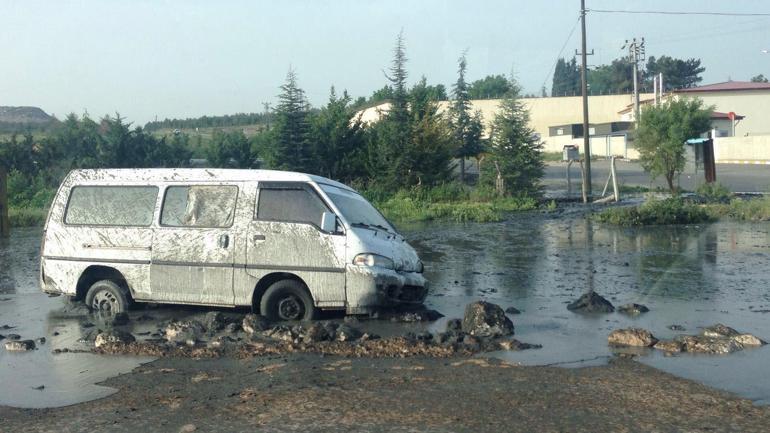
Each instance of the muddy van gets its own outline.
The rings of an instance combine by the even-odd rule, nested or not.
[[[290,172],[263,170],[167,169],[105,169],[71,171],[59,188],[44,228],[39,281],[44,292],[62,294],[84,301],[92,309],[120,313],[136,302],[170,303],[229,307],[249,306],[269,318],[283,320],[305,320],[315,318],[319,310],[343,310],[349,314],[367,314],[377,307],[423,302],[427,291],[422,264],[413,248],[369,202],[348,186],[322,177]]]

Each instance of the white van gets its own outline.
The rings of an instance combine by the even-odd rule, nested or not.
[[[133,301],[234,307],[247,306],[274,320],[312,320],[320,309],[339,309],[351,314],[367,314],[377,307],[408,303],[422,303],[427,293],[422,264],[413,248],[369,202],[348,186],[322,177],[292,172],[260,170],[180,169],[103,169],[72,171],[61,184],[46,221],[41,254],[40,279],[43,292],[64,294],[84,301],[91,309],[124,312]]]

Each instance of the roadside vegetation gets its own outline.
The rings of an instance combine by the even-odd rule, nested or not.
[[[467,61],[463,52],[458,59],[457,80],[448,93],[443,86],[430,85],[424,76],[409,85],[405,39],[398,34],[384,88],[378,91],[391,106],[374,122],[364,123],[358,114],[360,99],[354,102],[345,90],[340,95],[332,85],[326,105],[312,108],[300,86],[298,72],[289,69],[275,108],[262,113],[152,122],[143,127],[131,125],[117,114],[96,120],[71,114],[43,135],[15,134],[0,140],[0,167],[7,171],[8,194],[13,226],[41,224],[58,185],[69,170],[84,168],[187,167],[196,158],[205,158],[207,167],[236,168],[267,168],[316,174],[353,185],[373,196],[373,202],[389,217],[397,221],[451,220],[456,221],[497,221],[506,212],[535,208],[541,197],[540,181],[544,167],[542,145],[529,125],[529,114],[521,100],[521,88],[514,79],[497,76],[469,83],[466,79]],[[480,112],[473,110],[469,100],[479,96],[502,98],[501,107],[484,133]],[[481,168],[478,178],[469,179],[462,161],[475,158]],[[192,138],[180,128],[209,128],[210,136]],[[438,113],[438,100],[452,99],[447,113]],[[258,122],[259,126],[246,133],[245,124]]]
[[[685,197],[679,196],[662,199],[651,199],[639,206],[611,207],[593,215],[597,221],[614,225],[623,226],[658,225],[681,224],[698,224],[711,222],[723,219],[729,219],[739,221],[770,221],[770,196],[751,198],[734,197],[728,189],[719,183],[701,185],[694,195]]]

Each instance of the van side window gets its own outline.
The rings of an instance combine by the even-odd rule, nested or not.
[[[154,186],[74,186],[71,191],[64,219],[66,224],[75,225],[123,226],[150,226],[152,222],[158,194],[158,188]]]
[[[233,185],[212,185],[208,186],[171,186],[166,189],[161,216],[161,225],[176,227],[198,227],[217,228],[230,227],[233,223],[238,187]]]
[[[308,223],[320,227],[323,213],[330,211],[316,194],[304,188],[299,187],[271,188],[259,188],[259,201],[257,211],[257,219],[262,220],[301,223]]]

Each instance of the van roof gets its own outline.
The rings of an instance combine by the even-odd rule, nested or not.
[[[91,181],[100,182],[173,182],[196,181],[297,181],[323,183],[328,184],[352,191],[350,187],[339,182],[319,176],[296,172],[272,170],[229,169],[189,168],[137,168],[135,169],[81,169],[71,171],[68,177],[69,182],[77,184]]]

